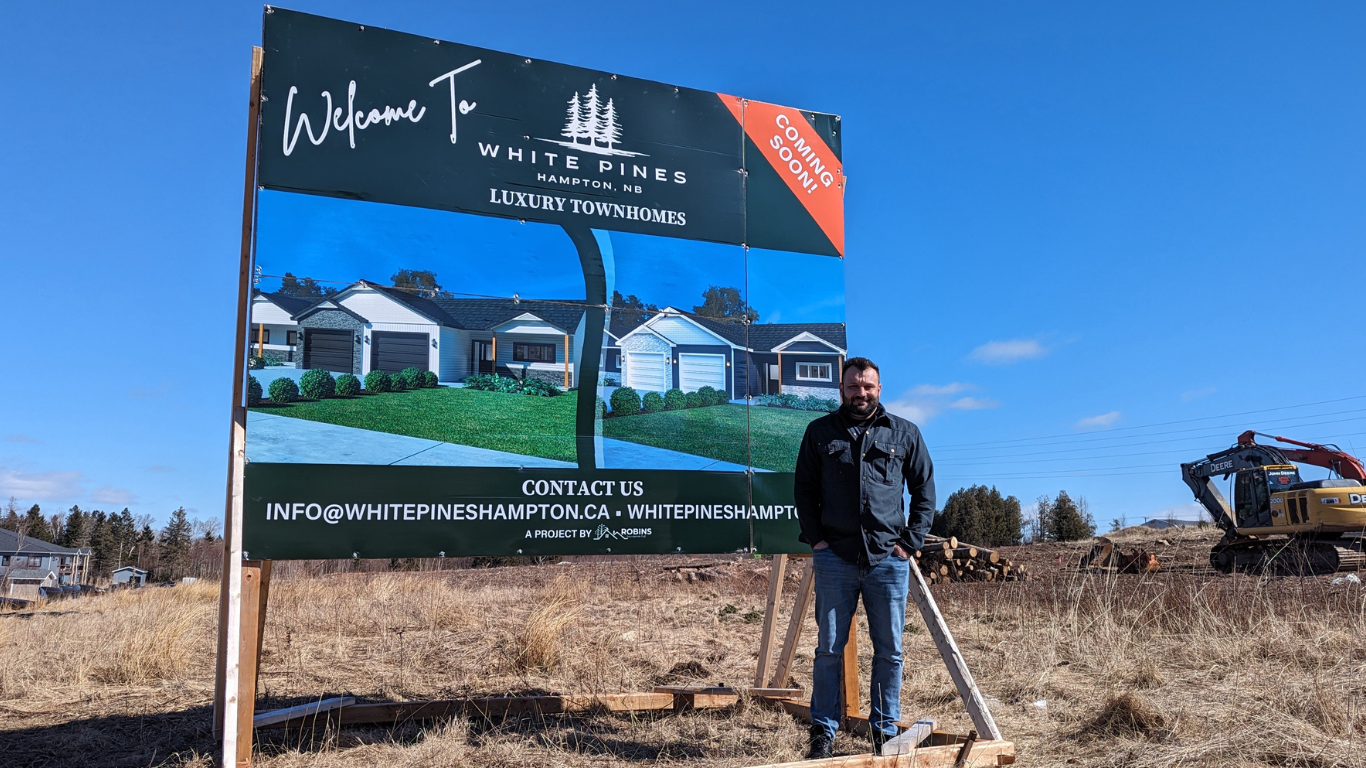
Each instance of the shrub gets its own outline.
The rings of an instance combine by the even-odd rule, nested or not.
[[[755,403],[761,406],[787,408],[797,410],[810,411],[833,412],[838,410],[839,404],[838,400],[821,398],[809,395],[804,397],[788,393],[780,394],[760,395],[755,399]]]
[[[365,376],[364,382],[366,391],[373,393],[378,393],[391,391],[392,387],[392,381],[388,374],[379,370],[373,370]]]
[[[610,401],[613,413],[618,416],[627,416],[639,413],[641,406],[641,398],[637,391],[630,387],[620,387],[611,394]]]
[[[476,374],[468,377],[464,382],[466,388],[484,391],[513,394],[522,393],[521,383],[516,379],[495,374]]]
[[[599,418],[608,418],[608,411],[607,402],[601,397],[597,397],[596,400]]]
[[[338,376],[335,382],[335,395],[339,397],[352,397],[358,395],[361,390],[361,384],[359,379],[353,375],[348,373]]]
[[[409,389],[407,380],[399,373],[389,373],[390,391],[397,392],[403,392]]]
[[[271,401],[275,403],[287,403],[299,398],[299,389],[297,385],[291,378],[285,377],[280,377],[271,382],[268,389]]]
[[[299,389],[304,397],[317,400],[335,396],[336,392],[336,383],[330,371],[320,369],[310,369],[304,373],[299,382]]]
[[[657,392],[647,392],[643,398],[642,408],[645,413],[656,413],[665,410],[665,402],[663,397]]]
[[[407,367],[397,374],[396,378],[402,380],[406,389],[419,389],[425,386],[424,370],[416,367]]]
[[[520,392],[524,394],[545,397],[553,397],[561,394],[560,389],[555,385],[542,379],[534,378],[519,381]]]
[[[699,390],[686,394],[686,402],[688,408],[696,408],[705,406],[711,404],[703,393]]]
[[[674,388],[667,391],[664,397],[664,401],[666,410],[680,410],[687,407],[687,397],[680,389]]]
[[[703,386],[697,391],[701,398],[704,406],[716,405],[726,402],[727,399],[725,393],[709,386]]]
[[[247,394],[247,403],[249,407],[260,406],[263,395],[263,390],[259,381],[253,376],[249,376]]]
[[[437,374],[432,371],[423,371],[423,386],[427,388],[437,388],[439,380]]]
[[[251,356],[249,359],[249,369],[255,370],[264,369],[267,364],[265,358],[260,356]]]

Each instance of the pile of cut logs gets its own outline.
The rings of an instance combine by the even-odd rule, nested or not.
[[[1012,564],[1010,559],[993,550],[962,543],[954,537],[944,538],[927,534],[923,547],[915,553],[921,572],[929,584],[952,582],[981,581],[1021,581],[1029,579],[1027,570],[1023,564]]]

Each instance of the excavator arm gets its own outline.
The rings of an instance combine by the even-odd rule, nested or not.
[[[1366,482],[1366,468],[1358,458],[1340,450],[1337,446],[1308,443],[1279,436],[1274,436],[1250,430],[1241,434],[1238,439],[1238,447],[1265,447],[1255,443],[1255,437],[1259,435],[1284,443],[1300,446],[1304,450],[1277,448],[1291,462],[1306,464],[1327,468],[1344,478]]]
[[[1207,456],[1199,461],[1181,464],[1183,480],[1193,492],[1196,501],[1207,510],[1217,525],[1227,533],[1235,532],[1236,524],[1232,509],[1215,484],[1214,477],[1219,476],[1224,478],[1241,470],[1276,464],[1286,464],[1290,463],[1285,453],[1280,449],[1251,442],[1245,444],[1241,441],[1232,448]],[[1244,433],[1243,438],[1252,433]]]

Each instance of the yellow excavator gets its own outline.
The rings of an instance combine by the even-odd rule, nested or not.
[[[1183,479],[1226,536],[1210,551],[1211,566],[1222,572],[1270,573],[1280,575],[1311,575],[1363,569],[1366,565],[1363,541],[1366,525],[1366,469],[1360,460],[1334,446],[1309,443],[1247,430],[1233,447],[1181,465]],[[1337,478],[1305,482],[1301,479],[1296,462],[1327,468]],[[1232,507],[1216,487],[1215,477],[1234,478]],[[1296,448],[1259,444],[1255,438],[1259,435]]]

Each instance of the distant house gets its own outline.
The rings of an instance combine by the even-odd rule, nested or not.
[[[42,568],[12,568],[7,570],[0,580],[4,587],[4,596],[11,598],[29,600],[34,600],[44,596],[43,590],[47,588],[54,588],[59,586],[57,574],[51,570]]]
[[[269,293],[255,292],[252,299],[248,339],[250,355],[263,357],[273,364],[299,363],[300,357],[298,334],[298,324],[292,316],[308,308],[314,300],[291,296],[281,293]]]
[[[149,571],[130,566],[126,566],[121,568],[114,570],[112,574],[112,583],[114,586],[123,585],[129,585],[139,587],[144,586]]]
[[[87,548],[68,548],[16,533],[7,529],[0,529],[0,579],[5,579],[13,571],[39,570],[52,572],[56,580],[53,585],[69,586],[89,583],[91,550]]]
[[[1177,519],[1150,519],[1141,525],[1157,530],[1163,530],[1171,528],[1176,528],[1197,527],[1200,523],[1196,521]]]

